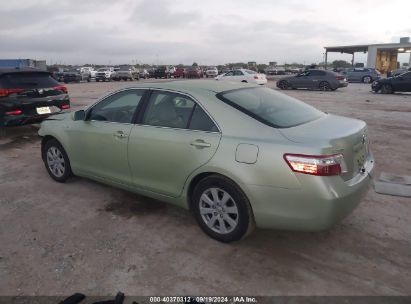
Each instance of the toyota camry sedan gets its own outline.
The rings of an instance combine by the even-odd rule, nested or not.
[[[174,204],[191,210],[199,225],[206,234],[222,242],[236,241],[250,233],[254,227],[306,231],[320,231],[331,227],[348,215],[359,203],[367,191],[374,163],[370,150],[366,124],[362,121],[324,113],[300,101],[269,88],[249,84],[209,81],[178,81],[165,83],[147,83],[113,92],[83,110],[54,116],[43,122],[39,131],[42,137],[42,157],[48,174],[58,182],[64,182],[73,175],[89,178],[103,183]]]

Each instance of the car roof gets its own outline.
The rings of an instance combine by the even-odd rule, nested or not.
[[[149,83],[143,83],[132,87],[135,88],[143,87],[148,88],[159,89],[172,90],[184,92],[190,94],[195,94],[208,91],[209,92],[219,93],[221,92],[238,89],[249,87],[260,87],[257,85],[248,84],[240,83],[223,81],[211,80],[183,80],[181,81],[169,81]]]
[[[33,72],[38,72],[50,74],[48,71],[46,71],[34,68],[26,67],[24,68],[0,68],[0,76],[4,74],[16,73]]]

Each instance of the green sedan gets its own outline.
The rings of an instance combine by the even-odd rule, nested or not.
[[[324,113],[302,102],[271,89],[253,85],[211,81],[176,81],[160,83],[147,83],[113,92],[85,109],[55,116],[43,122],[39,131],[42,141],[42,155],[47,171],[55,181],[64,182],[74,174],[180,206],[192,211],[200,227],[211,237],[223,242],[237,241],[250,233],[254,227],[307,231],[319,231],[329,228],[347,216],[359,203],[367,191],[374,162],[368,143],[366,124],[362,121]]]

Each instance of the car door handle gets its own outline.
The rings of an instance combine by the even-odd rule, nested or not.
[[[189,144],[192,146],[200,148],[211,147],[211,144],[200,139],[198,139],[193,141]]]
[[[129,136],[122,131],[117,131],[112,135],[119,138],[126,138]]]

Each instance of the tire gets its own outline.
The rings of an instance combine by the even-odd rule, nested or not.
[[[46,169],[49,174],[54,180],[58,182],[63,183],[69,178],[73,175],[72,172],[69,159],[66,152],[59,142],[55,139],[51,139],[46,142],[42,148],[42,156]]]
[[[249,83],[245,80],[240,81],[243,83]]]
[[[331,89],[330,84],[326,81],[324,81],[319,84],[319,89],[323,91],[330,91]]]
[[[389,84],[383,84],[381,88],[381,93],[386,94],[390,94],[394,93],[392,86]]]
[[[287,90],[289,87],[289,85],[287,81],[283,80],[284,81],[280,81],[279,86],[280,89],[283,90]]]
[[[372,77],[370,76],[365,76],[362,78],[362,82],[364,83],[368,83],[367,84],[372,82]]]
[[[239,187],[232,181],[224,177],[217,175],[211,175],[201,180],[195,187],[191,197],[191,205],[196,221],[204,232],[209,236],[219,241],[227,243],[240,240],[249,234],[253,229],[255,225],[250,203],[245,195]],[[225,196],[227,202],[221,202]],[[209,200],[203,200],[205,196]]]

